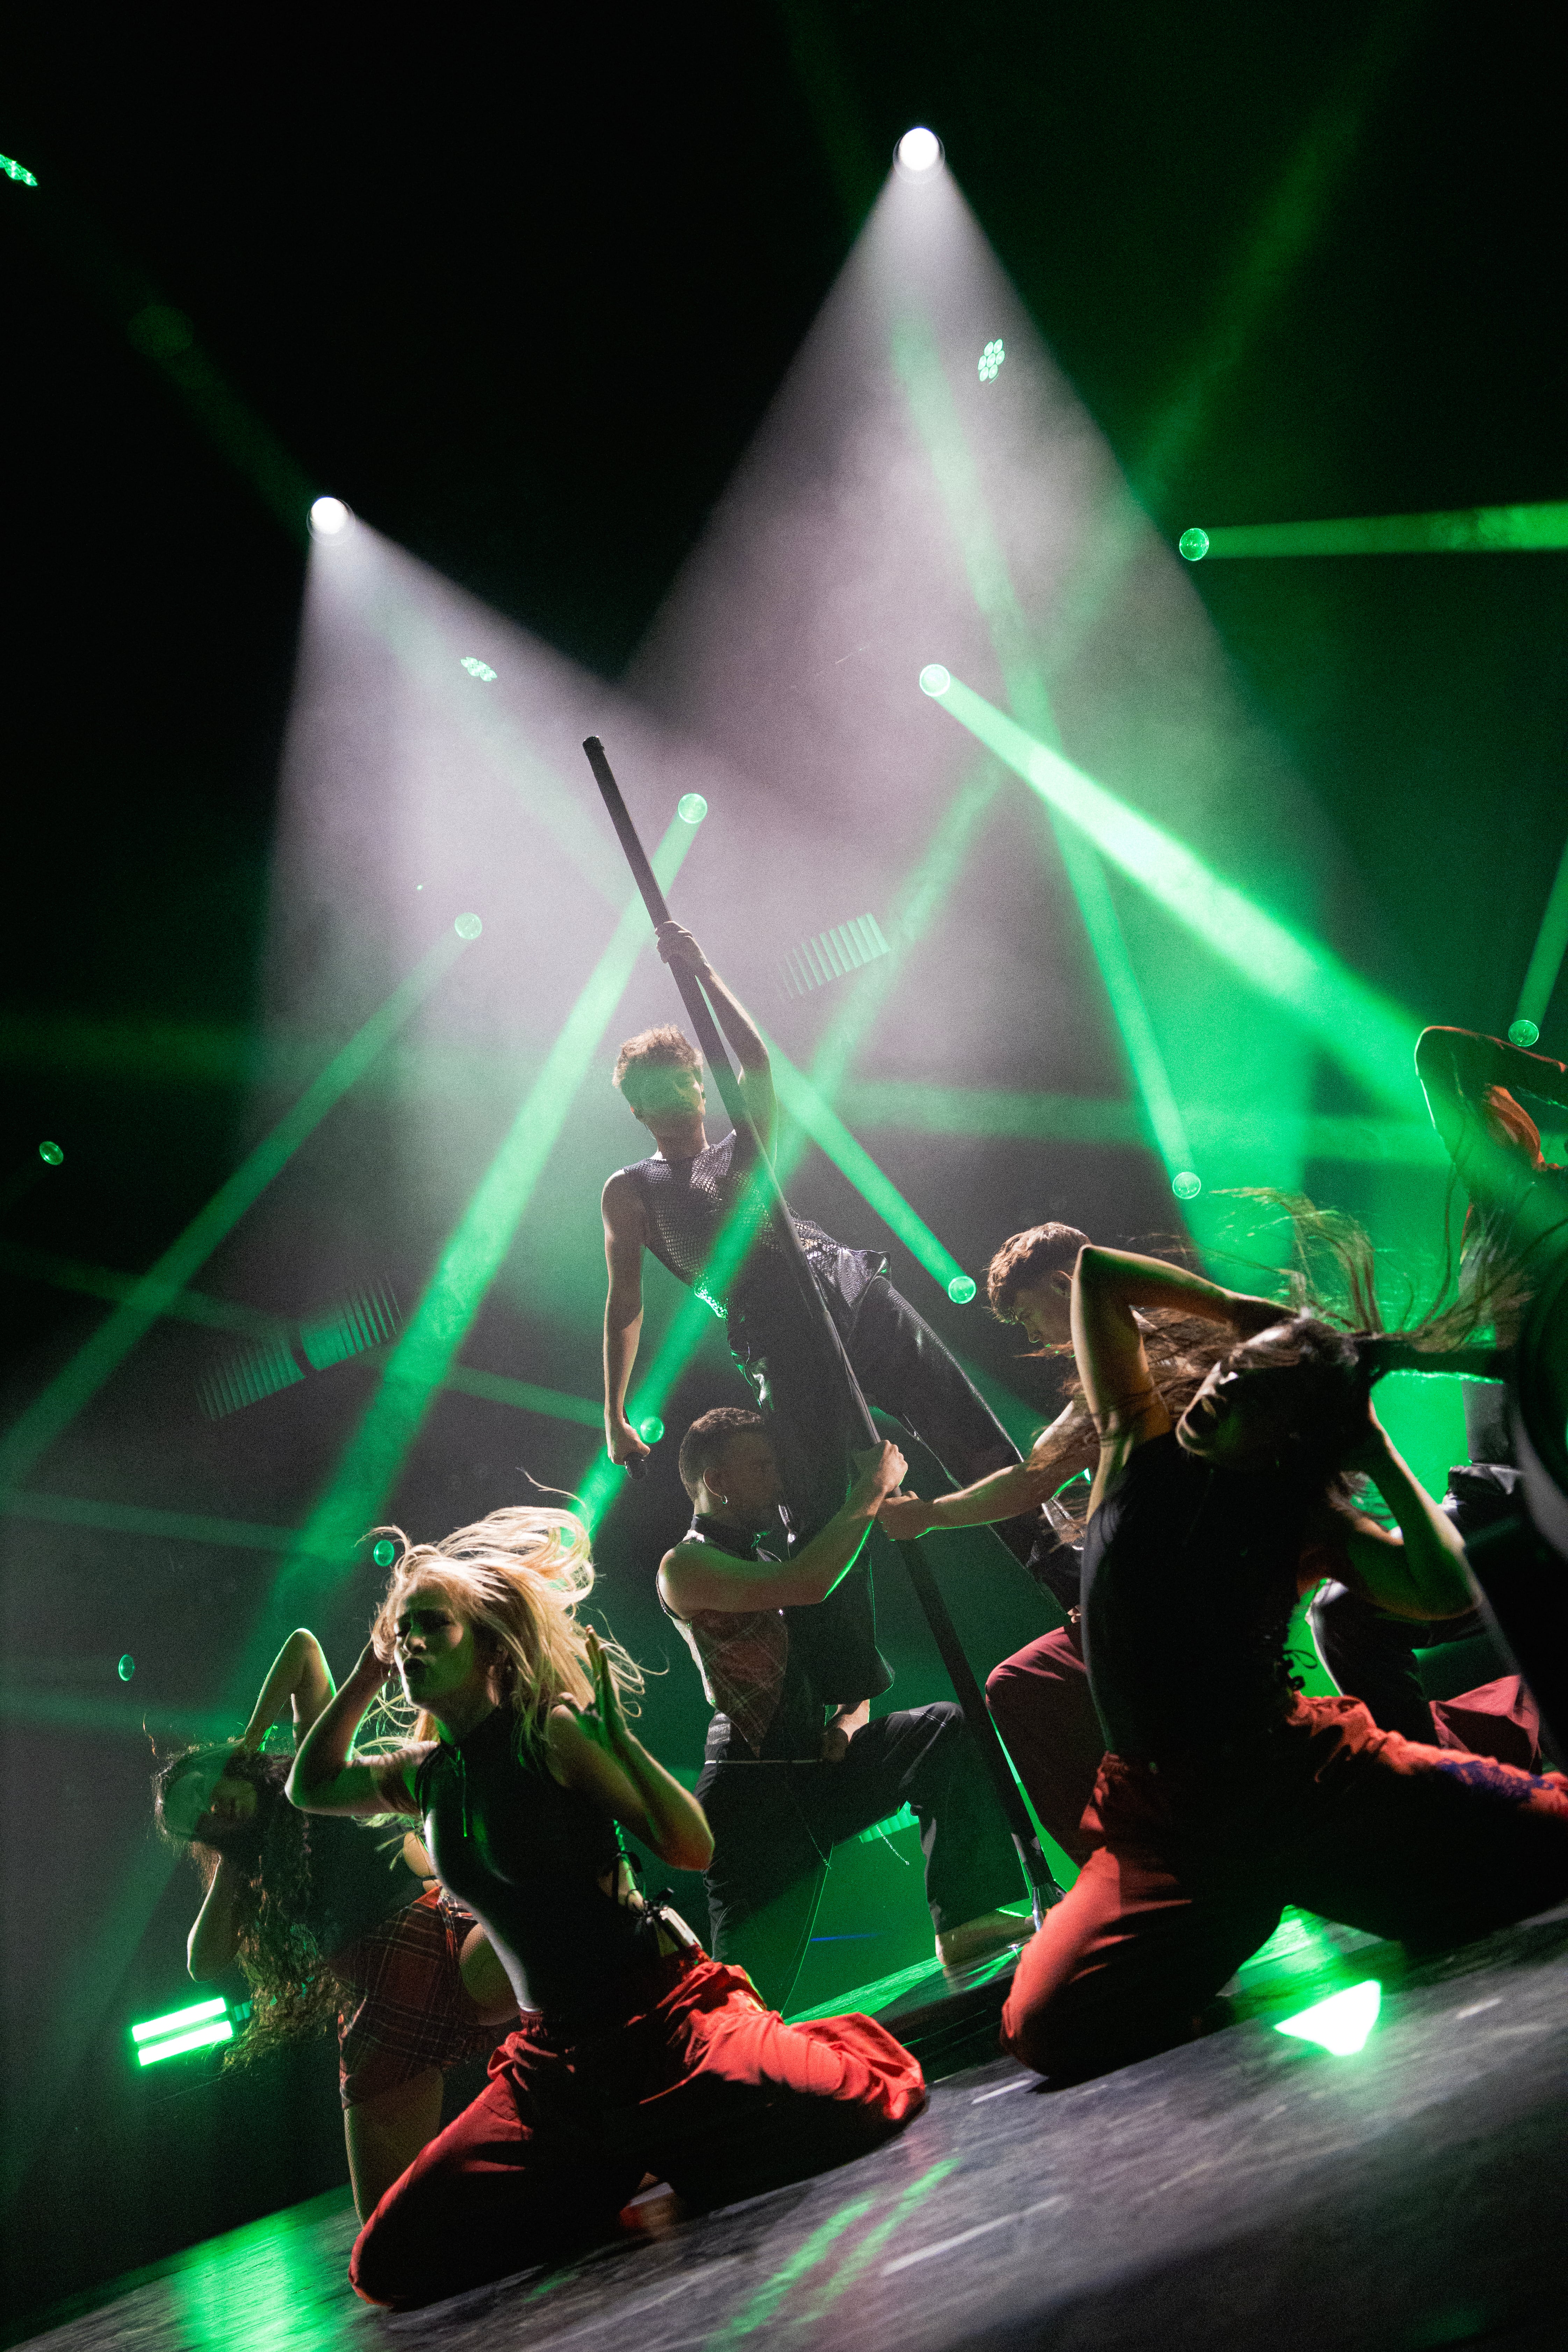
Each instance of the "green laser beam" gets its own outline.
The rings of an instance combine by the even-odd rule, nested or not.
[[[1519,997],[1515,1019],[1530,1021],[1540,1034],[1568,950],[1568,844],[1565,843]]]
[[[826,1098],[772,1038],[765,1037],[777,1099],[786,1113],[812,1139],[944,1290],[965,1279],[963,1267],[901,1194]]]
[[[310,1565],[325,1547],[347,1566],[360,1535],[384,1506],[405,1459],[499,1270],[649,934],[646,911],[634,892],[509,1130],[447,1243],[434,1274],[384,1368],[375,1391],[306,1528],[306,1538],[280,1573],[273,1614],[288,1614],[290,1594],[314,1572]],[[671,884],[696,834],[691,824],[676,816],[655,852],[654,867],[663,887]]]
[[[1189,561],[1247,558],[1424,553],[1474,553],[1568,550],[1568,501],[1377,517],[1210,527],[1198,531],[1207,544],[1188,556]]]
[[[0,1485],[16,1485],[94,1396],[158,1318],[170,1289],[183,1289],[374,1059],[386,1043],[465,951],[464,944],[447,930],[311,1083],[281,1120],[265,1136],[178,1238],[16,1420],[0,1443]]]
[[[1118,798],[953,677],[934,698],[1185,928],[1265,993],[1288,1009],[1299,1024],[1369,1091],[1395,1105],[1408,1106],[1415,1087],[1413,1049],[1419,1024],[1359,979],[1327,950],[1295,932],[1221,878],[1181,842]]]
[[[281,1554],[317,1546],[319,1540],[304,1530],[127,1504],[18,1488],[0,1491],[0,1515],[7,1518],[80,1528],[141,1538],[182,1541]],[[336,1549],[321,1544],[315,1556],[327,1559],[339,1557]]]

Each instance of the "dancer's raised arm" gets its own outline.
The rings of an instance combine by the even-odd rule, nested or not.
[[[771,1153],[775,1108],[769,1055],[764,1042],[748,1013],[710,965],[692,933],[673,922],[658,927],[658,952],[667,964],[687,970],[700,981],[724,1038],[737,1057],[748,1112],[765,1150]]]

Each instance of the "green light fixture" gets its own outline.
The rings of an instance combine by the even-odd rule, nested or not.
[[[478,656],[470,656],[460,658],[460,667],[476,680],[485,683],[496,682],[498,676],[497,671]]]
[[[953,1303],[962,1305],[971,1302],[975,1295],[976,1286],[973,1278],[962,1273],[953,1276],[947,1284],[947,1295]]]
[[[480,917],[477,913],[468,912],[459,915],[455,920],[454,929],[458,937],[466,941],[477,940],[481,934],[483,926]]]
[[[228,2016],[226,2000],[222,1997],[214,1997],[169,2013],[131,2025],[130,2037],[139,2065],[144,2068],[199,2049],[232,2042],[235,2029]]]
[[[1183,557],[1192,562],[1198,562],[1207,554],[1210,544],[1208,534],[1200,527],[1191,527],[1183,532],[1178,541],[1178,551]]]
[[[132,1654],[125,1654],[119,1658],[117,1668],[118,1676],[123,1682],[129,1682],[133,1676],[135,1670],[135,1662]]]
[[[709,803],[700,793],[689,793],[681,796],[678,803],[678,814],[681,820],[694,827],[702,822],[708,813]]]
[[[383,1569],[391,1568],[396,1557],[396,1546],[390,1538],[382,1538],[373,1546],[372,1558],[375,1565]]]
[[[994,382],[1005,357],[1005,344],[1000,337],[987,342],[983,351],[978,362],[978,376],[982,383]]]
[[[1540,1033],[1537,1024],[1529,1018],[1521,1017],[1511,1024],[1508,1032],[1509,1041],[1517,1047],[1523,1049],[1532,1048],[1538,1043]]]
[[[650,1413],[644,1416],[637,1425],[639,1434],[647,1444],[657,1444],[665,1436],[665,1423],[657,1414]]]
[[[1203,1191],[1202,1181],[1196,1172],[1190,1170],[1181,1170],[1172,1178],[1172,1191],[1176,1197],[1184,1201],[1194,1199]]]
[[[1376,1979],[1367,1979],[1278,2022],[1273,2030],[1284,2035],[1314,2042],[1335,2056],[1352,2055],[1361,2052],[1380,2013],[1382,1987]]]
[[[64,1154],[62,1147],[53,1140],[43,1140],[38,1147],[38,1157],[49,1166],[58,1166],[63,1163]]]
[[[937,662],[924,666],[919,676],[919,684],[922,691],[931,697],[939,698],[946,694],[952,683],[951,674],[945,667]]]
[[[0,154],[0,170],[14,182],[23,185],[35,188],[39,184],[35,175],[13,159]]]

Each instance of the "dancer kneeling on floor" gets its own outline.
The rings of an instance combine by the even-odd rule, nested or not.
[[[999,1908],[1022,1895],[1019,1864],[983,1764],[956,1705],[942,1702],[868,1720],[869,1701],[835,1708],[815,1683],[815,1651],[795,1639],[795,1629],[852,1569],[880,1507],[904,1475],[904,1456],[889,1443],[864,1455],[847,1499],[814,1538],[784,1561],[757,1547],[778,1525],[784,1484],[771,1429],[758,1412],[720,1406],[690,1424],[679,1450],[679,1473],[694,1505],[693,1525],[658,1570],[659,1598],[691,1647],[713,1714],[698,1791],[712,1827],[715,1849],[706,1878],[716,1954],[746,1969],[769,2001],[784,2006],[802,1963],[833,1847],[910,1804],[920,1821],[938,1957],[957,1968],[1021,1939],[1027,1922]]]
[[[302,1745],[289,1790],[311,1811],[419,1815],[440,1876],[484,1921],[526,2016],[493,2055],[489,2085],[387,2191],[355,2242],[350,2278],[365,2299],[400,2308],[548,2261],[614,2229],[616,2215],[650,2170],[692,2204],[728,2202],[866,2151],[918,2113],[926,2096],[919,2063],[871,2020],[846,2017],[792,2030],[764,2010],[744,1976],[709,1958],[675,1915],[645,1905],[631,1885],[616,1824],[626,1825],[672,1867],[702,1869],[712,1844],[700,1807],[628,1731],[621,1696],[640,1679],[628,1658],[578,1622],[575,1611],[594,1582],[584,1529],[557,1510],[503,1509],[434,1545],[405,1546],[359,1665]],[[414,1744],[396,1757],[351,1760],[354,1731],[392,1663],[418,1717]]]
[[[266,1734],[287,1711],[298,1743],[333,1696],[332,1677],[316,1635],[302,1627],[289,1635],[264,1682],[249,1722],[237,1739],[188,1748],[163,1764],[154,1780],[154,1811],[163,1834],[192,1853],[206,1889],[186,1946],[191,1976],[208,1982],[239,1960],[252,1993],[252,2018],[227,2059],[242,2063],[338,2022],[340,2085],[349,2165],[357,2210],[363,2220],[440,2126],[444,2070],[491,2049],[502,2024],[515,2021],[516,2004],[502,1968],[476,1918],[435,1881],[429,1858],[412,1833],[398,1839],[352,1821],[307,1822],[283,1795],[292,1757],[260,1752]]]
[[[1458,1535],[1394,1451],[1370,1404],[1370,1385],[1399,1343],[1342,1331],[1149,1258],[1086,1246],[1076,1262],[1071,1307],[1074,1355],[1100,1442],[1083,1559],[1083,1625],[1089,1675],[1109,1747],[1086,1824],[1101,1841],[1023,1955],[1004,2015],[1004,2039],[1025,2063],[1055,2080],[1081,2079],[1187,2039],[1206,2002],[1271,1932],[1287,1903],[1425,1948],[1462,1941],[1536,1912],[1568,1895],[1568,1782],[1380,1731],[1358,1700],[1300,1696],[1288,1679],[1283,1640],[1297,1593],[1331,1570],[1382,1609],[1421,1622],[1456,1617],[1472,1604]],[[1152,1370],[1135,1309],[1172,1308],[1215,1326],[1214,1340]],[[1346,1474],[1366,1475],[1397,1523],[1392,1534],[1352,1506]]]

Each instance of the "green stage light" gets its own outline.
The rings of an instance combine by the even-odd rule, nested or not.
[[[1568,950],[1568,846],[1564,845],[1517,1003],[1515,1025],[1508,1033],[1516,1045],[1534,1046],[1546,1016]],[[1523,1027],[1531,1030],[1528,1039],[1515,1033]]]
[[[143,2068],[205,2048],[231,2042],[235,2038],[233,2024],[226,2016],[171,2039],[141,2047],[136,2053],[140,2066]]]
[[[678,803],[678,815],[689,825],[696,826],[703,821],[709,810],[709,805],[705,798],[699,793],[689,793],[681,797]]]
[[[1206,553],[1215,558],[1314,556],[1442,552],[1542,551],[1568,549],[1568,501],[1415,514],[1224,527],[1208,531]]]
[[[1352,2055],[1362,2051],[1381,2011],[1381,1986],[1376,1979],[1368,1979],[1276,2023],[1274,2030],[1283,2035],[1312,2042],[1335,2055]]]
[[[637,1423],[637,1433],[647,1445],[656,1444],[663,1439],[665,1433],[665,1423],[657,1413],[648,1413]]]
[[[125,1653],[118,1661],[117,1672],[121,1681],[129,1682],[135,1673],[135,1662],[133,1656]]]
[[[978,362],[978,374],[981,383],[995,381],[1005,357],[1005,344],[1000,337],[987,342],[983,351]]]
[[[276,1625],[295,1607],[298,1586],[319,1580],[310,1559],[324,1551],[348,1568],[360,1530],[377,1517],[495,1277],[649,935],[646,909],[635,890],[505,1136],[448,1239],[421,1299],[382,1370],[377,1388],[307,1526],[304,1539],[285,1563],[254,1638],[257,1654],[272,1652]],[[673,819],[654,854],[653,867],[662,887],[669,888],[695,836],[691,827]],[[261,1670],[247,1654],[247,1674]]]
[[[0,1444],[0,1486],[14,1486],[100,1389],[163,1311],[170,1294],[184,1287],[445,974],[462,950],[449,937],[437,940],[415,969],[336,1055],[180,1236],[49,1384],[17,1418]]]
[[[1532,1048],[1539,1042],[1540,1031],[1534,1021],[1521,1017],[1511,1024],[1508,1032],[1508,1040],[1517,1047],[1523,1049]]]
[[[1184,844],[1112,794],[955,677],[942,698],[942,706],[1175,919],[1267,995],[1274,999],[1359,1082],[1388,1101],[1406,1107],[1415,1087],[1413,1048],[1418,1024],[1310,938],[1292,930],[1223,880]]]
[[[942,664],[932,663],[925,666],[920,673],[919,683],[922,691],[935,698],[946,693],[952,682],[949,671]]]
[[[962,1305],[971,1302],[975,1295],[976,1286],[973,1278],[965,1274],[961,1274],[952,1277],[947,1284],[947,1295],[953,1303]]]
[[[210,1997],[174,2011],[132,2024],[130,2028],[132,2042],[137,2045],[179,2033],[201,2022],[212,2021],[226,2013],[227,2003],[224,1997]]]
[[[455,920],[453,928],[458,937],[466,941],[472,941],[481,935],[483,927],[481,919],[477,913],[468,912],[459,915]]]
[[[468,656],[460,658],[460,667],[470,676],[480,682],[489,683],[496,682],[498,675],[495,669],[476,656]]]
[[[1172,1179],[1171,1192],[1180,1200],[1185,1201],[1196,1198],[1203,1189],[1202,1181],[1195,1171],[1189,1170],[1181,1170]]]
[[[1208,553],[1210,546],[1209,535],[1200,527],[1192,527],[1184,531],[1177,543],[1180,554],[1190,562],[1199,562]]]
[[[36,176],[13,159],[0,155],[0,170],[15,183],[35,188],[39,184]]]
[[[372,1549],[372,1558],[375,1565],[384,1569],[391,1568],[397,1555],[395,1543],[390,1538],[384,1538],[377,1540]]]
[[[57,1142],[50,1140],[41,1141],[38,1147],[38,1157],[48,1165],[57,1166],[62,1164],[64,1157],[63,1150]]]

